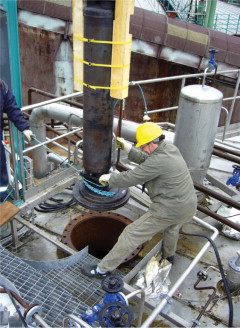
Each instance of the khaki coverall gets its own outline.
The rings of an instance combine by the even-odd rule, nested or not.
[[[101,271],[112,271],[116,268],[140,245],[149,240],[158,232],[163,231],[163,254],[164,258],[172,256],[175,254],[180,228],[183,224],[191,220],[196,211],[197,199],[190,174],[186,164],[178,149],[175,145],[162,141],[156,150],[149,155],[133,147],[132,147],[128,157],[133,162],[140,164],[132,170],[119,173],[112,173],[109,182],[111,188],[120,188],[133,186],[145,183],[147,189],[152,203],[146,213],[124,229],[117,242],[112,249],[101,261],[98,266]]]

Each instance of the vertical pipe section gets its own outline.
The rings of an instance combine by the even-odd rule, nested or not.
[[[111,69],[110,67],[88,65],[84,64],[84,82],[90,86],[84,88],[83,105],[84,109],[83,120],[83,131],[84,135],[83,142],[83,151],[84,155],[83,162],[83,166],[89,179],[98,178],[101,174],[108,173],[111,166],[112,133],[113,119],[113,98],[110,98],[110,90],[103,87],[110,87]],[[84,59],[87,63],[106,65],[111,65],[111,61],[112,45],[104,42],[105,41],[112,41],[113,25],[114,2],[110,1],[101,1],[86,7],[84,11],[84,37],[90,40],[94,40],[103,41],[102,43],[84,42]],[[101,87],[93,89],[91,86]]]

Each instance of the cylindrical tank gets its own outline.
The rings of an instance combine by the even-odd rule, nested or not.
[[[226,279],[227,279],[230,291],[231,292],[238,290],[240,287],[240,251],[238,251],[237,254],[237,256],[230,259],[229,262],[229,268],[227,271],[226,275]]]
[[[174,143],[179,149],[187,164],[194,182],[202,183],[210,164],[211,156],[213,150],[214,140],[216,135],[221,108],[223,95],[220,91],[210,86],[194,85],[185,86],[181,91],[179,105],[177,116]]]

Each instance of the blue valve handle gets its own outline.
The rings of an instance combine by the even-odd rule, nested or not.
[[[238,188],[240,183],[240,165],[233,165],[234,171],[233,169],[232,177],[229,177],[226,183],[227,185],[231,185],[230,184]]]
[[[213,66],[215,70],[217,68],[217,64],[215,60],[215,54],[219,51],[215,49],[210,49],[209,51],[211,55],[211,57],[208,63],[208,64]]]

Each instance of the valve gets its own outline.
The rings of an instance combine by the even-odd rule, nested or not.
[[[128,304],[128,301],[124,294],[119,292],[123,289],[123,281],[120,276],[112,275],[113,276],[108,276],[102,280],[101,285],[102,289],[106,292],[105,296],[101,302],[86,310],[84,314],[80,318],[89,324],[89,325],[93,325],[94,322],[99,321],[99,316],[100,312],[105,305],[112,304],[121,304],[125,306],[129,305]]]
[[[114,275],[110,276],[112,275],[108,276],[102,280],[101,286],[103,290],[109,293],[116,293],[122,290],[123,288],[123,280],[118,276]]]
[[[231,166],[234,168],[232,175],[232,177],[229,177],[226,183],[228,185],[230,184],[234,186],[238,189],[240,189],[240,165],[235,165]]]
[[[208,63],[208,72],[210,72],[215,69],[217,68],[217,64],[215,60],[215,54],[219,51],[215,49],[209,49],[209,50],[211,57]]]
[[[114,275],[112,276],[108,276],[104,279],[102,281],[101,286],[104,291],[106,291],[105,298],[104,296],[103,303],[106,304],[115,302],[119,302],[124,304],[128,304],[128,302],[124,294],[120,292],[123,288],[123,280],[118,276]]]
[[[119,303],[110,303],[104,305],[99,313],[98,320],[101,327],[127,327],[125,328],[131,327],[134,317],[133,313],[127,305]]]
[[[88,323],[88,324],[92,326],[92,324],[96,321],[98,321],[98,315],[102,307],[102,305],[98,303],[99,304],[94,305],[92,308],[88,308],[85,312],[81,317],[81,319]]]

